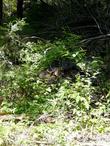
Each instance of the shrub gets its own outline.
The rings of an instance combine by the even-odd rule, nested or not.
[[[91,82],[90,77],[98,74],[98,70],[100,65],[99,61],[94,61],[93,59],[90,66],[86,58],[86,52],[78,44],[80,37],[70,34],[65,34],[62,39],[57,39],[53,42],[47,41],[48,42],[37,41],[37,43],[28,42],[26,43],[20,41],[20,37],[17,32],[23,27],[25,23],[23,19],[22,21],[19,21],[10,27],[9,35],[11,47],[13,46],[13,51],[9,50],[7,60],[9,60],[17,57],[20,64],[18,65],[14,64],[6,70],[5,68],[3,72],[1,80],[4,82],[1,87],[2,87],[1,95],[5,97],[7,101],[13,102],[13,107],[15,111],[20,113],[23,112],[37,114],[41,113],[45,111],[52,112],[56,110],[61,110],[63,107],[64,111],[66,110],[73,110],[76,114],[77,110],[79,113],[88,111],[90,107],[90,100],[92,95],[93,89]],[[61,68],[61,70],[58,75],[51,73],[52,69],[56,68]],[[42,72],[47,73],[48,77],[44,76],[44,78],[40,78],[39,74]],[[66,76],[65,73],[65,69],[63,69],[66,62],[67,64]],[[16,45],[20,49],[16,50]],[[7,48],[8,43],[4,46]],[[4,53],[5,58],[7,54]],[[54,80],[51,83],[50,80]],[[70,65],[70,69],[68,66]]]

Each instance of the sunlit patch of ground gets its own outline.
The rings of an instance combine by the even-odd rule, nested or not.
[[[67,121],[66,122],[62,119],[55,119],[54,123],[47,123],[43,122],[39,123],[36,123],[36,121],[28,121],[27,118],[22,117],[24,116],[7,115],[3,116],[4,115],[0,116],[0,146],[110,146],[110,135],[109,130],[110,132],[109,125],[109,121],[103,125],[102,123],[99,123],[95,125],[88,126],[88,123],[87,126],[83,128],[80,124],[80,122],[78,123],[73,120]],[[98,128],[98,124],[100,125]]]

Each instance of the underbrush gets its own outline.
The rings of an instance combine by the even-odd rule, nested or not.
[[[12,145],[23,145],[27,146],[36,145],[74,145],[76,146],[77,136],[83,137],[89,132],[91,136],[94,132],[99,133],[108,132],[110,129],[108,128],[109,123],[106,123],[102,117],[102,116],[109,117],[109,112],[110,94],[109,89],[110,81],[105,78],[103,69],[105,65],[104,64],[104,59],[100,56],[88,55],[86,51],[85,47],[80,44],[81,37],[76,35],[64,32],[62,38],[49,41],[36,37],[34,37],[35,41],[33,43],[30,38],[22,35],[22,29],[26,24],[24,20],[11,23],[5,30],[5,35],[1,37],[1,41],[0,60],[1,61],[0,65],[1,69],[0,74],[0,86],[1,84],[0,99],[1,104],[0,113],[1,118],[0,129],[0,143],[7,146]],[[23,118],[19,119],[13,118],[13,116],[19,114],[26,114],[27,119]],[[12,120],[4,119],[11,115],[12,113]],[[6,42],[2,41],[4,37]],[[79,142],[81,139],[79,137]]]
[[[21,35],[19,35],[25,24],[25,20],[23,20],[12,23],[8,26],[6,38],[7,42],[2,46],[1,53],[1,96],[4,99],[1,107],[1,111],[17,113],[25,113],[38,116],[39,114],[48,113],[55,115],[59,113],[66,113],[70,112],[74,115],[81,116],[91,111],[91,102],[96,107],[98,107],[96,103],[100,104],[99,101],[101,97],[97,95],[100,94],[102,79],[100,78],[101,74],[101,69],[103,65],[103,61],[102,58],[92,56],[88,57],[85,50],[79,44],[81,38],[78,36],[72,34],[64,33],[64,35],[61,39],[57,39],[53,41],[46,41],[37,40],[37,43],[32,42],[28,41]],[[107,99],[109,95],[108,92]]]

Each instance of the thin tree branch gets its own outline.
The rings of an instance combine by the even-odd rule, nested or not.
[[[100,34],[104,34],[103,33],[101,29],[100,25],[97,20],[87,6],[87,10],[90,15],[96,24],[98,29],[99,29]]]
[[[85,43],[90,43],[92,41],[101,39],[102,40],[110,39],[110,34],[105,34],[107,35],[101,35],[93,37],[86,39],[85,39],[79,42],[82,44]]]

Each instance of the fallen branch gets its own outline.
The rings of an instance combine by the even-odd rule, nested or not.
[[[37,40],[46,41],[46,40],[40,37],[34,36],[29,36],[31,37],[26,37],[22,39],[23,41],[32,40]]]
[[[85,39],[79,42],[82,44],[86,43],[90,43],[92,41],[101,39],[102,40],[110,39],[110,34],[105,34],[107,35],[101,35],[93,37],[86,39]]]

